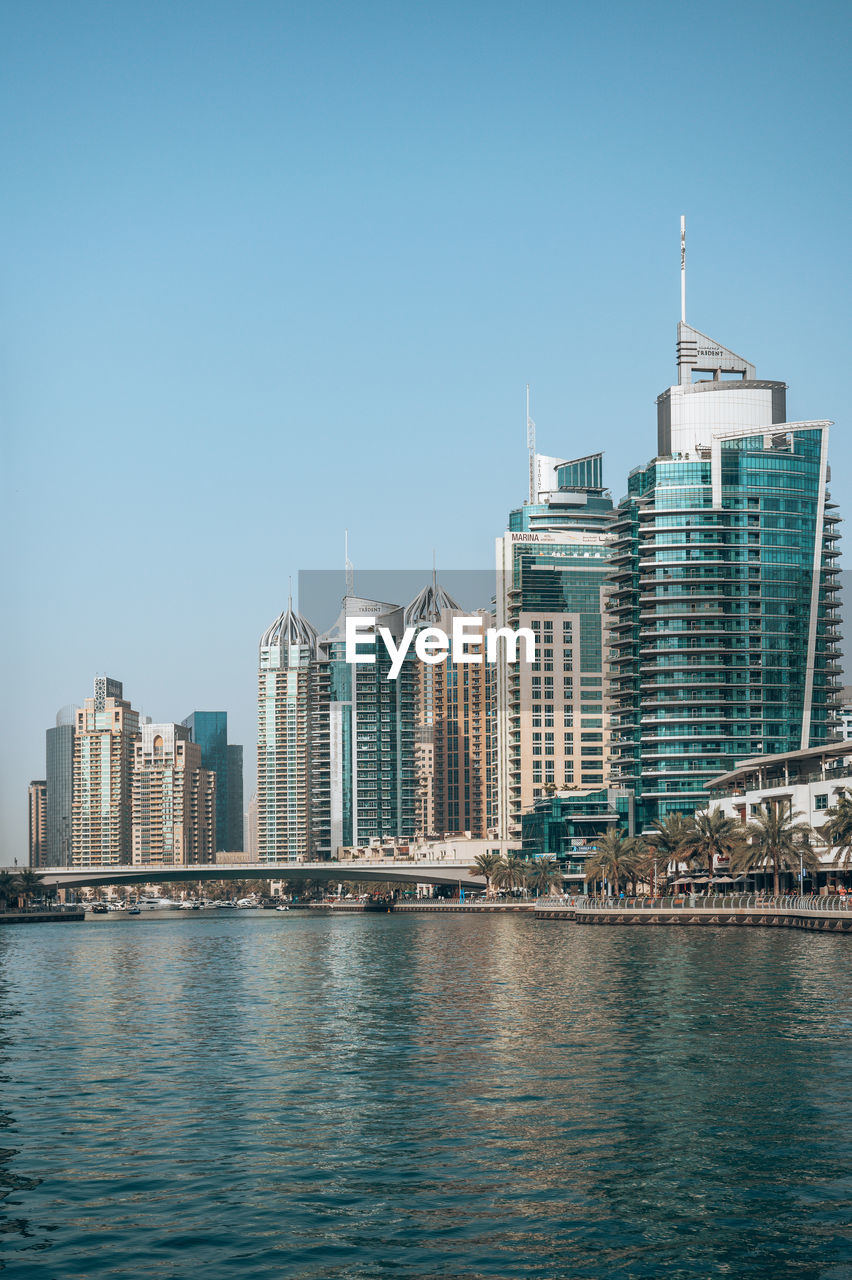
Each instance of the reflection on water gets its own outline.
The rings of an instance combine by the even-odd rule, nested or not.
[[[8,929],[0,939],[0,1067],[5,1114],[0,1118],[0,1179],[4,1193],[0,1263],[6,1275],[177,1277],[481,1277],[826,1277],[852,1276],[852,1247],[846,1232],[852,1198],[850,940],[780,931],[582,929],[510,916],[347,916],[328,919],[241,913]]]

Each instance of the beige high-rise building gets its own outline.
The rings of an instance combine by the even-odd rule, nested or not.
[[[258,804],[257,791],[255,791],[249,801],[245,817],[244,829],[244,848],[248,862],[256,862],[258,858]]]
[[[415,660],[413,694],[415,703],[414,758],[417,785],[415,795],[415,818],[417,834],[423,837],[470,833],[476,838],[484,838],[495,821],[491,810],[496,797],[493,752],[494,666],[483,662],[454,663],[449,655],[445,661],[432,663]],[[486,611],[466,611],[441,587],[434,572],[432,580],[404,610],[404,624],[418,629],[435,628],[451,638],[455,618],[471,618],[479,621],[483,632],[494,623],[494,616]]]
[[[494,663],[454,663],[449,660],[429,668],[433,674],[434,727],[433,732],[433,801],[435,829],[440,836],[469,833],[475,839],[485,838],[496,824],[493,808],[496,795],[493,755],[495,745],[493,732],[496,689]],[[452,634],[453,618],[459,615],[480,618],[483,633],[494,624],[494,616],[487,612],[466,613],[458,609],[442,611],[437,625],[448,635]]]
[[[535,639],[535,661],[497,664],[497,725],[500,835],[520,838],[523,814],[530,811],[538,798],[559,789],[604,789],[610,781],[608,691],[606,686],[604,618],[611,550],[612,500],[602,481],[602,454],[566,461],[535,454],[531,459],[531,499],[510,515],[509,531],[497,540],[497,626],[531,631]]]
[[[201,746],[190,740],[188,727],[170,723],[150,724],[142,725],[141,739],[135,743],[132,785],[132,864],[191,865],[213,863],[215,859],[215,774],[201,766]]]
[[[415,809],[415,830],[421,837],[437,835],[442,830],[435,806],[435,715],[436,665],[417,661],[413,663],[414,734],[413,749],[416,786],[414,799]],[[441,617],[451,616],[455,612],[462,612],[452,597],[437,583],[437,575],[433,572],[432,581],[405,607],[403,620],[405,626],[412,626],[417,630],[441,625]]]
[[[315,628],[289,604],[263,634],[259,648],[258,691],[258,777],[256,799],[257,861],[276,862],[328,855],[329,765],[328,670]]]
[[[131,863],[131,785],[134,748],[139,735],[139,715],[121,695],[123,691],[120,682],[99,678],[96,682],[95,696],[85,700],[83,708],[77,710],[73,754],[71,864],[76,866],[125,865]]]
[[[29,800],[29,866],[33,868],[47,865],[47,784],[46,780],[35,780],[30,782],[28,790]]]

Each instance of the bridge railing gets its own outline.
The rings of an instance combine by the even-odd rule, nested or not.
[[[770,913],[780,911],[813,911],[852,914],[852,895],[766,895],[755,893],[728,895],[694,895],[686,894],[658,897],[644,896],[616,897],[581,895],[554,895],[536,900],[539,907],[570,907],[583,910],[625,910],[662,911],[703,909],[710,910],[757,911]]]
[[[688,894],[659,897],[589,897],[578,901],[577,905],[589,909],[626,910],[672,910],[685,909],[765,911],[811,911],[852,913],[852,903],[846,895],[765,895],[757,893],[753,894],[719,895],[692,895]]]

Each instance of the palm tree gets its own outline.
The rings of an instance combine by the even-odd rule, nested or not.
[[[836,794],[835,804],[826,810],[826,820],[818,830],[818,834],[825,842],[828,848],[836,851],[833,861],[834,866],[848,870],[852,864],[852,795],[847,788],[840,788]]]
[[[814,873],[819,867],[821,859],[811,843],[813,833],[808,824],[800,821],[802,814],[777,804],[773,804],[749,823],[745,831],[750,843],[731,854],[731,866],[740,871],[762,869],[771,864],[773,875],[773,891],[776,896],[780,893],[779,876],[781,871],[796,870],[802,865]]]
[[[0,871],[0,903],[2,903],[3,909],[7,909],[9,901],[12,897],[17,895],[17,881],[16,877],[7,871]]]
[[[622,879],[626,881],[635,876],[640,859],[634,838],[620,836],[615,830],[610,830],[597,840],[597,852],[585,863],[584,872],[586,880],[611,882],[616,896],[619,892]]]
[[[644,869],[653,875],[655,889],[659,875],[667,879],[669,866],[673,863],[676,874],[679,862],[685,859],[691,849],[695,834],[695,826],[693,818],[680,813],[671,813],[663,820],[654,820],[648,839],[651,849]]]
[[[712,879],[717,858],[730,859],[736,856],[743,847],[745,830],[739,821],[724,814],[721,809],[697,811],[692,821],[692,834],[684,848],[686,860],[693,865],[707,872],[708,877]]]
[[[547,893],[550,888],[561,888],[563,881],[562,873],[555,859],[548,857],[536,859],[526,874],[526,885],[534,890],[536,897],[543,893]]]
[[[492,853],[484,853],[477,856],[474,861],[474,865],[470,869],[470,873],[484,876],[486,881],[486,896],[489,898],[493,896],[493,885],[495,881],[495,877],[502,865],[502,860],[498,854]]]
[[[638,885],[640,880],[644,880],[650,853],[649,847],[641,837],[629,837],[630,848],[629,853],[631,865],[628,875],[629,880],[631,880],[634,893],[638,893]]]
[[[42,889],[42,877],[29,868],[24,868],[13,879],[19,895],[24,898],[24,903],[28,906],[33,896]]]
[[[498,887],[511,890],[522,888],[526,881],[526,863],[515,854],[508,854],[505,858],[500,860],[500,864],[493,876],[493,881]]]

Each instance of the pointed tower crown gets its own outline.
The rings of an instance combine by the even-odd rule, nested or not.
[[[404,609],[404,626],[417,626],[423,623],[437,622],[443,610],[460,611],[461,606],[434,580],[426,586]]]
[[[278,646],[285,648],[293,645],[308,646],[312,652],[316,652],[318,635],[312,624],[295,611],[290,603],[287,607],[266,630],[260,640],[260,649]]]
[[[753,380],[757,377],[755,367],[741,356],[731,351],[686,323],[680,321],[677,328],[677,360],[679,385],[691,385],[693,372],[707,373],[711,378],[723,373],[740,374],[744,380]]]

